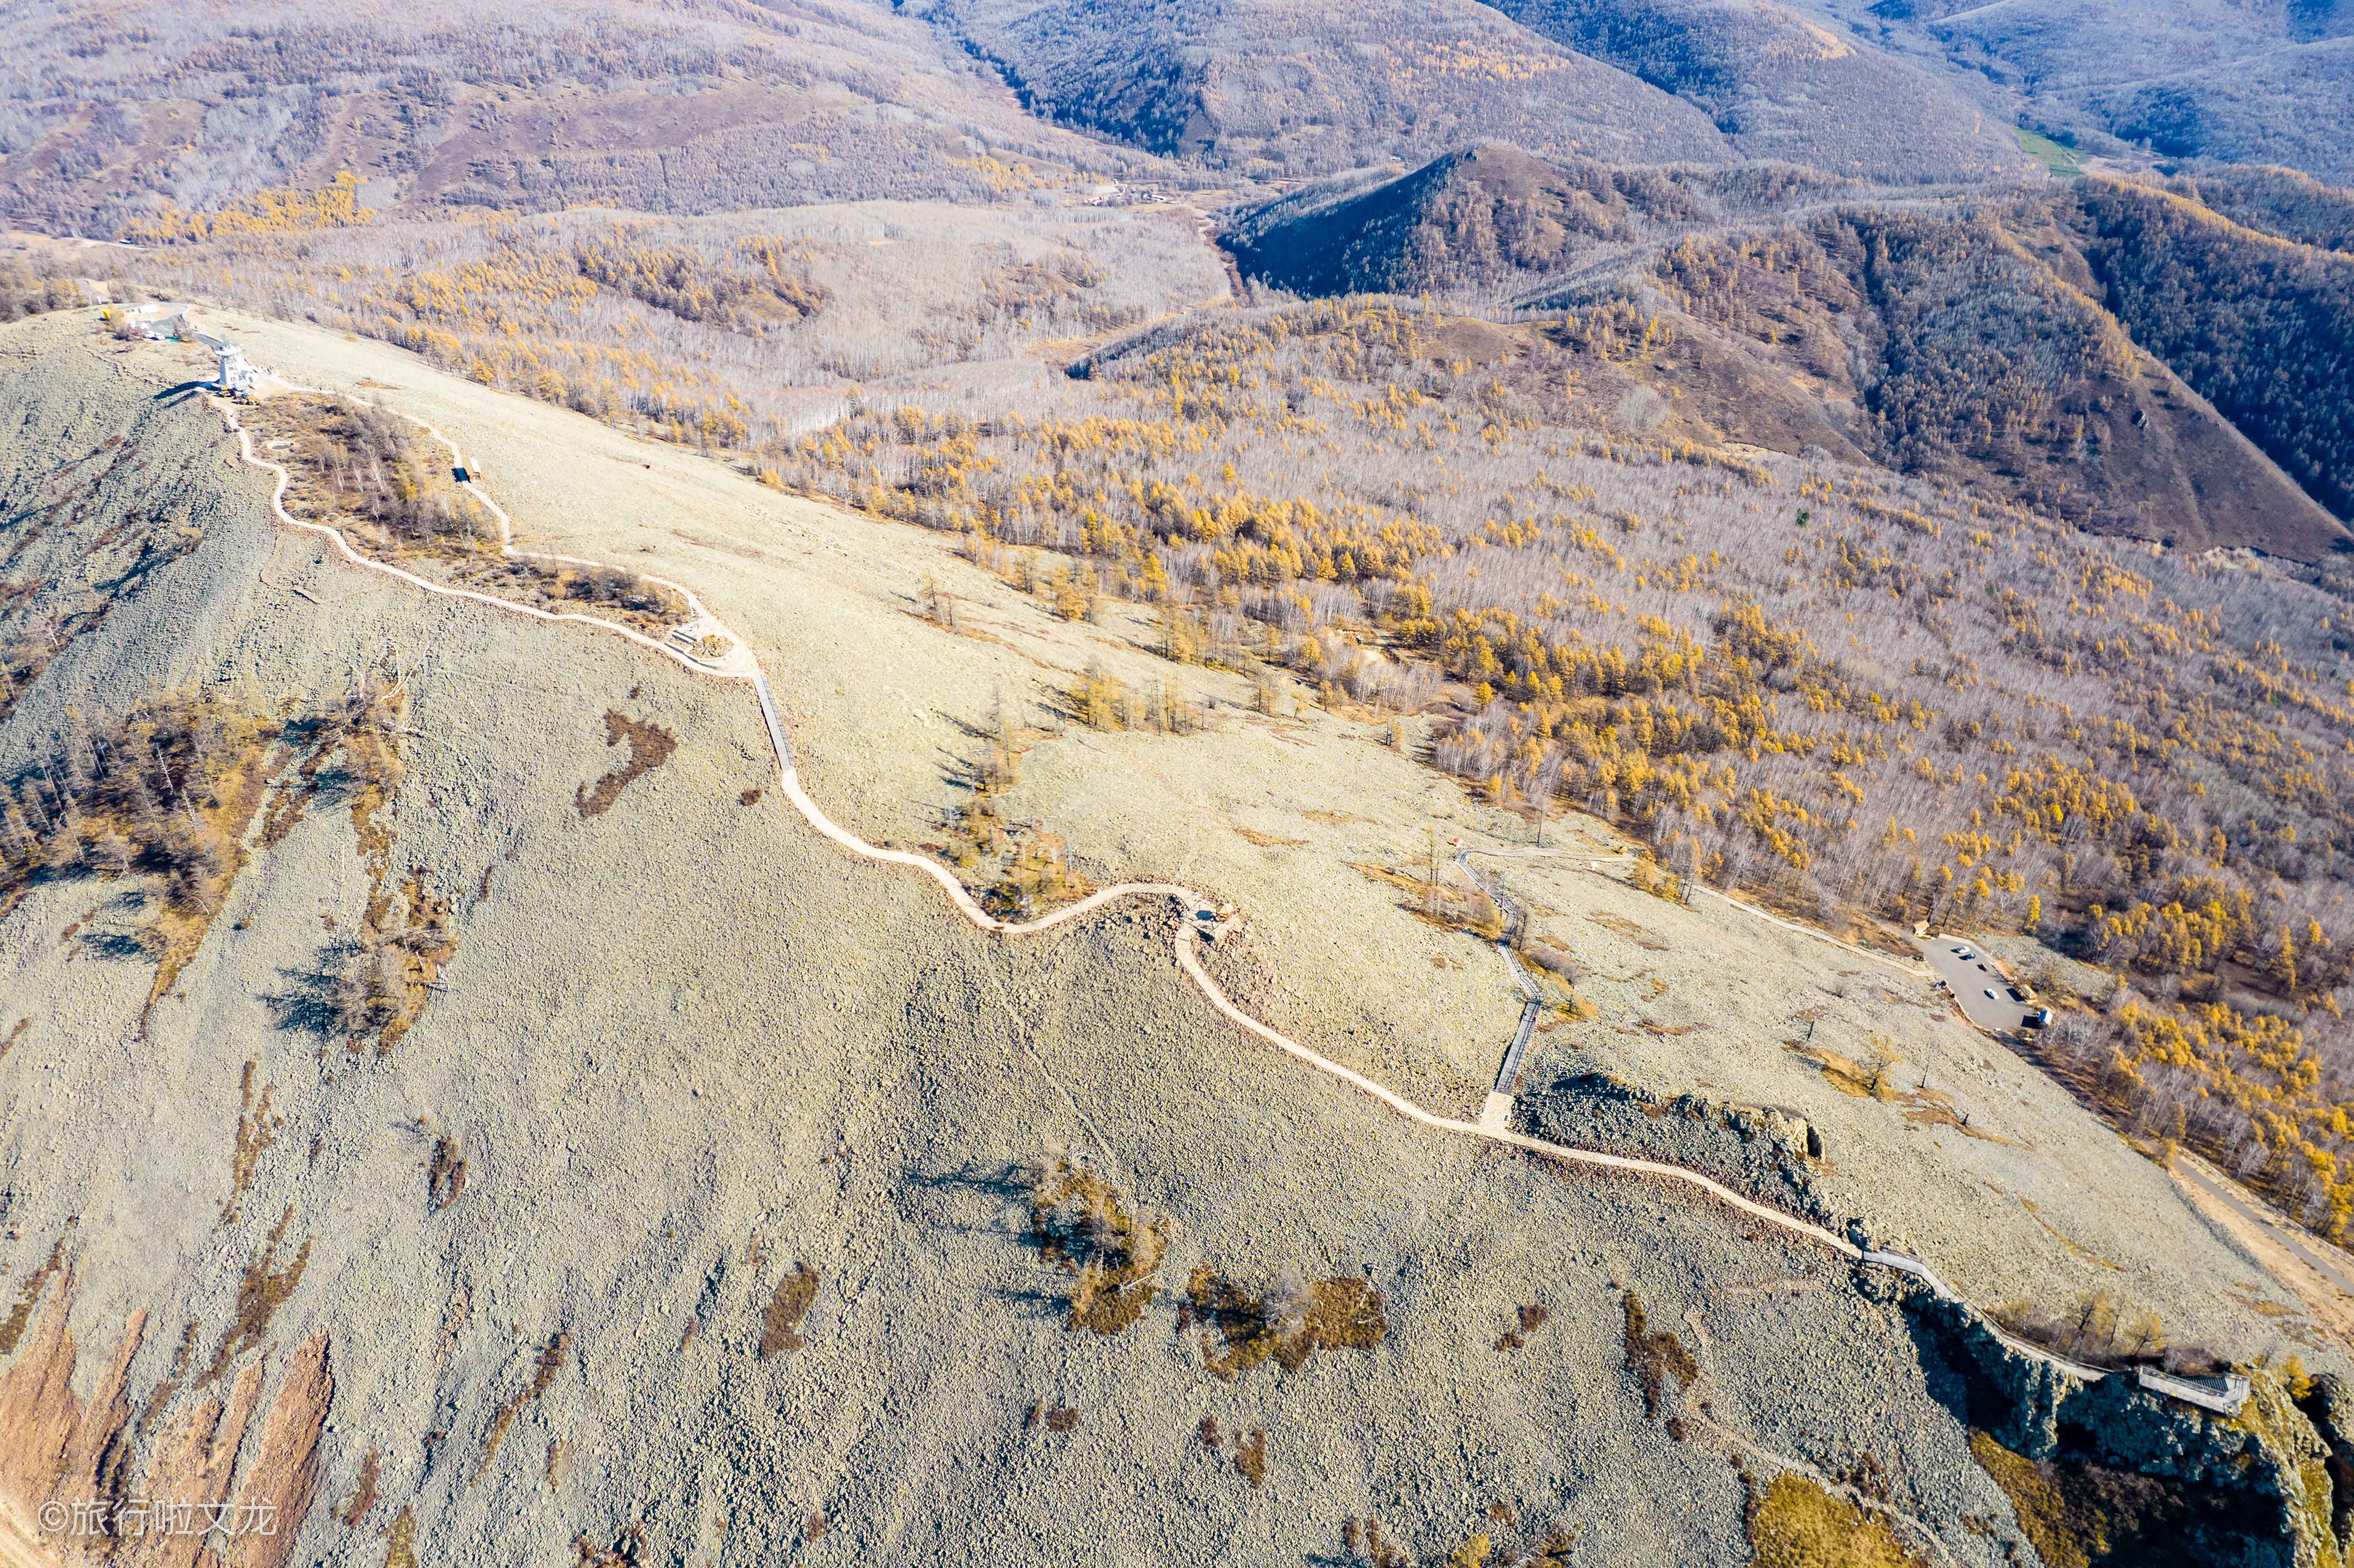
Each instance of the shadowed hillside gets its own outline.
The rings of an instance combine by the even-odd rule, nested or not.
[[[1723,339],[1774,381],[1808,386],[1864,451],[1898,471],[1928,474],[2028,503],[2094,531],[2163,539],[2190,549],[2243,544],[2309,562],[2333,551],[2346,532],[2223,417],[2100,306],[2062,244],[2050,265],[2020,242],[2059,238],[2042,207],[2026,202],[2006,215],[1853,207],[1768,234],[1687,239],[1662,252],[1638,281],[1589,294],[1588,301],[1665,299],[1691,328]],[[1689,386],[1704,408],[1749,395],[1748,384]],[[1649,354],[1672,386],[1684,386],[1675,347],[1661,344]]]
[[[1365,193],[1235,238],[1234,251],[1245,273],[1302,293],[1409,292],[1500,282],[1560,268],[1594,242],[1626,241],[1662,222],[1695,222],[1706,216],[1676,184],[1662,175],[1619,174],[1596,163],[1546,164],[1508,145],[1490,143],[1444,156],[1409,175]]]
[[[2079,184],[2062,213],[2109,304],[2141,344],[2168,362],[2312,494],[2341,518],[2354,517],[2354,257],[2291,243],[2241,227],[2186,198],[2121,182],[2092,180]]]
[[[1808,163],[1835,174],[1893,182],[1980,179],[2018,171],[2026,164],[2007,126],[1937,75],[1765,0],[1496,0],[1500,9],[1546,37],[1617,66],[1648,82],[1702,105],[1744,156]]]
[[[1475,0],[1381,0],[1377,5],[1331,8],[1203,0],[1061,0],[1034,7],[1005,0],[938,0],[931,14],[977,51],[1000,63],[1034,112],[1161,154],[1266,177],[1322,175],[1393,156],[1416,160],[1482,135],[1502,136],[1543,152],[1633,162],[1724,159],[1730,150],[1706,114],[1691,104],[1519,26]]]
[[[1748,217],[1800,200],[1840,194],[1852,184],[1787,165],[1744,165],[1720,170],[1615,168],[1585,159],[1543,161],[1509,144],[1490,142],[1443,156],[1410,175],[1366,187],[1359,181],[1305,191],[1245,214],[1226,240],[1244,273],[1302,294],[1443,291],[1478,286],[1523,287],[1598,252],[1675,233],[1732,216]]]
[[[1735,440],[1793,452],[1809,445],[2004,495],[2090,528],[2198,547],[2246,545],[2310,563],[2341,547],[2345,461],[2347,292],[2354,259],[2268,238],[2152,187],[2091,181],[2055,195],[1926,206],[1854,199],[1854,189],[1783,165],[1662,171],[1550,163],[1489,143],[1382,184],[1303,192],[1245,215],[1227,238],[1245,273],[1301,293],[1426,292],[1570,311],[1553,334],[1586,361],[1593,386],[1647,386],[1659,398],[1625,401],[1622,418],[1706,440]],[[2343,196],[2298,176],[2248,173],[2206,182],[2275,226],[2327,232]],[[1582,272],[1580,281],[1547,288],[1547,275]]]

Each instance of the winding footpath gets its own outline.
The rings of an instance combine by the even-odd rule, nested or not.
[[[1678,1185],[1856,1264],[1882,1267],[1915,1277],[1944,1299],[1962,1299],[1917,1258],[1863,1247],[1827,1228],[1751,1199],[1701,1173],[1670,1163],[1569,1147],[1513,1131],[1504,1120],[1484,1116],[1477,1122],[1439,1116],[1251,1017],[1229,998],[1200,960],[1200,947],[1218,930],[1195,916],[1210,907],[1201,894],[1172,882],[1119,883],[1028,922],[1010,922],[990,915],[949,869],[928,855],[871,844],[832,821],[806,791],[799,777],[789,736],[763,670],[746,646],[684,584],[640,574],[679,593],[694,612],[689,626],[726,639],[725,654],[710,660],[601,616],[542,609],[474,590],[439,583],[365,555],[338,528],[293,516],[283,504],[292,479],[286,467],[260,454],[231,401],[208,394],[246,463],[274,474],[271,512],[283,525],[327,539],[344,561],[423,590],[543,621],[576,623],[628,640],[710,678],[744,681],[752,686],[772,745],[780,789],[812,829],[861,859],[908,867],[933,878],[960,914],[982,931],[1009,937],[1039,934],[1128,898],[1172,899],[1182,910],[1173,945],[1176,965],[1217,1012],[1247,1033],[1424,1128],[1523,1151],[1564,1164],[1654,1179]],[[460,482],[499,522],[502,552],[508,556],[599,567],[585,558],[516,550],[509,514],[470,477]],[[2087,1383],[2105,1374],[2017,1340],[1988,1322],[1987,1327],[2016,1351],[2044,1361]],[[448,450],[453,471],[469,471],[454,440],[426,419],[403,414]],[[334,395],[272,378],[291,391]],[[1522,1033],[1534,1020],[1524,1011]],[[1469,873],[1468,852],[1458,859]]]

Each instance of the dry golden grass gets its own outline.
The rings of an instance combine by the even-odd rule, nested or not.
[[[414,1551],[415,1527],[412,1510],[405,1506],[383,1534],[387,1548],[386,1568],[418,1568],[418,1561]]]
[[[2024,1533],[2050,1568],[2088,1568],[2096,1560],[2079,1534],[2079,1525],[2061,1488],[2032,1461],[2005,1447],[1983,1431],[1972,1431],[1970,1437],[1971,1454],[2009,1497]],[[2105,1559],[2106,1542],[2097,1548]]]
[[[1237,1443],[1234,1458],[1236,1468],[1255,1489],[1263,1486],[1266,1473],[1267,1438],[1264,1429],[1254,1429],[1247,1436]]]
[[[1645,927],[1629,918],[1608,912],[1589,913],[1586,917],[1595,924],[1626,938],[1646,950],[1662,952],[1672,950],[1670,944],[1661,940]]]
[[[488,1435],[483,1454],[473,1478],[477,1483],[491,1465],[512,1425],[525,1407],[546,1392],[562,1368],[570,1350],[571,1335],[567,1329],[557,1332],[538,1354],[532,1380],[501,1408]]]
[[[1460,889],[1439,880],[1435,866],[1425,866],[1419,874],[1353,861],[1351,868],[1370,878],[1412,895],[1398,906],[1445,929],[1466,931],[1491,942],[1503,935],[1507,922],[1491,897],[1478,889]]]
[[[1921,1559],[1909,1552],[1886,1521],[1832,1494],[1813,1480],[1786,1471],[1761,1487],[1752,1482],[1746,1515],[1747,1531],[1757,1568],[1925,1568]],[[2061,1568],[2059,1560],[2046,1559]]]
[[[1787,1051],[1820,1069],[1825,1083],[1840,1093],[1852,1097],[1875,1099],[1899,1107],[1904,1120],[1913,1127],[1949,1127],[1971,1138],[1999,1143],[2016,1142],[1976,1126],[1970,1113],[1956,1107],[1951,1096],[1923,1084],[1909,1089],[1899,1089],[1884,1050],[1877,1059],[1861,1064],[1834,1050],[1785,1042]]]

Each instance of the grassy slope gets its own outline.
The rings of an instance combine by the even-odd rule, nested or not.
[[[268,1005],[366,895],[347,814],[323,806],[250,866],[145,1046],[125,1044],[149,967],[101,957],[67,927],[123,885],[53,884],[0,927],[0,974],[39,1004],[0,1070],[13,1126],[11,1288],[74,1227],[76,1337],[102,1356],[137,1308],[159,1325],[130,1364],[131,1409],[160,1405],[133,1474],[196,1406],[158,1393],[184,1321],[203,1365],[227,1334],[238,1275],[282,1216],[305,1267],[257,1343],[331,1336],[336,1415],[321,1449],[322,1494],[342,1506],[369,1451],[382,1453],[381,1502],[354,1528],[314,1510],[298,1538],[306,1557],[371,1551],[405,1507],[420,1555],[567,1563],[639,1528],[651,1549],[775,1555],[822,1512],[831,1550],[867,1563],[1114,1552],[1173,1562],[1214,1539],[1255,1560],[1331,1550],[1342,1517],[1379,1512],[1391,1534],[1441,1553],[1470,1533],[1488,1500],[1612,1539],[1619,1561],[1687,1563],[1737,1552],[1743,1495],[1723,1459],[1662,1436],[1621,1366],[1618,1287],[1638,1288],[1659,1321],[1705,1326],[1704,1397],[1766,1450],[1893,1454],[1912,1507],[1946,1521],[2001,1510],[1891,1319],[1797,1255],[1752,1249],[1720,1215],[1637,1188],[1598,1185],[1439,1144],[1213,1026],[1165,962],[1162,932],[1114,916],[1028,948],[967,933],[912,878],[845,863],[777,802],[738,803],[764,769],[750,703],[615,641],[438,603],[333,565],[260,522],[262,478],[230,465],[204,411],[152,405],[153,355],[98,357],[70,342],[36,369],[74,416],[15,439],[37,471],[119,431],[173,471],[207,543],[57,662],[0,739],[14,756],[55,705],[165,681],[212,681],[267,706],[393,657],[407,675],[408,776],[391,814],[396,871],[419,870],[456,898],[461,948],[436,998],[388,1057],[354,1065],[272,1024]],[[692,573],[778,664],[821,797],[885,837],[940,755],[896,759],[912,733],[874,691],[904,681],[946,706],[980,644],[912,629],[887,595],[923,557],[892,531],[812,508],[779,520],[767,497],[700,463],[628,469],[619,437],[325,336],[255,332],[291,367],[365,369],[452,423],[543,537],[610,550],[657,512],[802,557]],[[1047,1270],[1006,1229],[1007,1167],[1058,1146],[1087,1156],[1182,1224],[1164,1274],[1172,1290],[1199,1260],[1260,1286],[1286,1268],[1372,1277],[1392,1324],[1378,1352],[1328,1352],[1298,1377],[1209,1378],[1161,1304],[1123,1339],[1065,1333]],[[612,765],[599,715],[610,708],[672,729],[680,748],[595,820],[574,809],[574,789]],[[756,1355],[771,1287],[801,1261],[821,1273],[798,1351]],[[1268,1435],[1267,1488],[1256,1490],[1193,1437],[1202,1414]],[[248,1063],[275,1117],[234,1220],[226,1221]],[[1204,832],[1199,880],[1247,891],[1287,965],[1283,904],[1240,874],[1225,834]],[[1552,1306],[1543,1337],[1508,1356],[1490,1345],[1524,1301]],[[449,1207],[429,1205],[429,1170],[446,1138],[471,1174]],[[829,652],[866,701],[801,703]],[[80,320],[50,320],[0,337],[12,353],[80,334]],[[1169,818],[1146,799],[1138,859],[1169,854]],[[1712,1295],[1712,1280],[1797,1279],[1798,1296]],[[1882,1368],[1851,1415],[1830,1365]],[[1080,1412],[1069,1435],[1023,1422],[1039,1401]],[[567,458],[584,492],[535,485],[536,462]],[[562,1336],[552,1375],[526,1404],[544,1347]],[[1335,745],[1320,726],[1275,748]]]
[[[1166,679],[1229,706],[1210,734],[1179,739],[1078,730],[1032,751],[1013,809],[1061,832],[1097,881],[1170,874],[1232,899],[1251,915],[1253,966],[1271,980],[1253,1001],[1276,1025],[1438,1109],[1474,1110],[1518,1010],[1507,976],[1469,938],[1434,931],[1352,863],[1411,869],[1432,832],[1524,843],[1528,831],[1382,745],[1382,731],[1296,705],[1306,720],[1271,723],[1231,709],[1249,700],[1238,679],[1152,659],[1150,621],[1116,611],[1101,628],[1065,622],[956,557],[938,535],[772,495],[712,464],[645,446],[575,418],[415,368],[392,351],[294,326],[254,333],[267,357],[317,378],[368,375],[403,388],[380,394],[437,419],[495,464],[491,483],[521,523],[559,550],[627,560],[698,585],[717,611],[753,639],[801,734],[811,789],[866,838],[908,844],[938,839],[937,814],[963,799],[951,768],[976,754],[1001,694],[1040,717],[1051,693],[1095,659],[1138,687]],[[1549,874],[1530,885],[1602,979],[1603,1020],[1548,1034],[1547,1073],[1584,1071],[1588,1054],[1670,1094],[1709,1079],[1730,1099],[1797,1107],[1832,1130],[1838,1202],[1893,1225],[1932,1259],[1985,1285],[1984,1299],[2028,1292],[2063,1297],[2110,1280],[2103,1257],[2132,1268],[2152,1304],[2184,1333],[2228,1337],[2252,1328],[2197,1281],[2232,1267],[2164,1181],[2039,1075],[1989,1049],[1911,980],[1887,979],[1903,1003],[1900,1053],[1985,1107],[2029,1150],[1908,1126],[1898,1108],[1854,1103],[1779,1044],[1801,1010],[1829,1007],[1823,1025],[1856,1051],[1889,1026],[1889,1004],[1840,952],[1711,910],[1691,916],[1612,885]],[[915,614],[927,577],[960,598],[963,624],[1005,641],[949,637]],[[1584,916],[1596,911],[1673,933],[1670,953],[1655,955]],[[1591,819],[1569,820],[1577,842],[1610,847],[1617,836]],[[1668,1023],[1716,1020],[1702,1036],[1653,1035],[1643,1018]],[[585,452],[598,501],[577,502]],[[2166,1261],[2203,1255],[2210,1260],[2189,1277]],[[2084,1171],[2110,1173],[2088,1194]]]

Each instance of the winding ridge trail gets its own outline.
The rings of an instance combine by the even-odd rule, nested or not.
[[[729,640],[725,657],[707,661],[627,626],[592,615],[545,610],[467,588],[440,584],[360,553],[339,528],[294,517],[283,504],[292,476],[283,465],[259,455],[231,401],[208,394],[246,463],[276,475],[270,509],[281,524],[326,538],[347,564],[388,576],[410,587],[535,620],[578,623],[626,639],[712,679],[742,680],[752,685],[772,744],[780,788],[811,828],[859,858],[912,868],[934,879],[959,912],[982,931],[1009,936],[1038,934],[1129,897],[1172,899],[1188,916],[1209,906],[1200,894],[1174,883],[1134,882],[1114,885],[1029,922],[1009,922],[990,915],[949,870],[929,856],[873,845],[833,821],[807,792],[799,778],[789,736],[762,669],[741,640],[721,623],[684,584],[649,577],[681,594],[693,610],[692,624]],[[1743,1195],[1703,1174],[1667,1162],[1567,1147],[1511,1130],[1508,1125],[1441,1117],[1253,1018],[1232,1001],[1200,961],[1199,944],[1214,938],[1216,927],[1182,918],[1173,941],[1175,963],[1215,1011],[1247,1033],[1419,1125],[1447,1134],[1509,1147],[1565,1164],[1657,1179],[1681,1186],[1860,1265],[1885,1267],[1917,1277],[1941,1298],[1962,1299],[1923,1263],[1903,1255],[1868,1249],[1826,1228]],[[461,483],[499,522],[503,554],[596,567],[585,558],[515,550],[512,518],[470,477]],[[2010,1347],[2089,1383],[2105,1374],[2013,1338],[1989,1322],[1987,1327]],[[449,450],[452,470],[467,471],[462,453],[454,440],[428,420],[403,414]],[[334,396],[273,377],[291,391]]]

